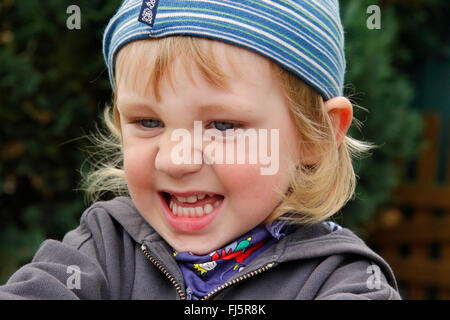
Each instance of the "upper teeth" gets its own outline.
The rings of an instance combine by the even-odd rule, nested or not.
[[[185,207],[179,204],[177,205],[171,198],[169,205],[169,207],[174,214],[180,216],[193,217],[197,216],[198,217],[211,213],[215,207],[216,207],[221,203],[223,199],[219,199],[212,204],[211,203],[207,203],[202,206],[198,206],[194,208],[192,207]],[[175,196],[179,202],[184,203],[196,203],[197,199],[201,199],[205,198],[206,194],[200,194],[187,197],[183,197]],[[209,196],[213,196],[215,194],[208,194]]]
[[[179,202],[195,203],[196,202],[201,199],[205,198],[206,194],[199,194],[195,195],[192,195],[187,197],[175,196]],[[214,194],[209,194],[207,195],[211,196]]]

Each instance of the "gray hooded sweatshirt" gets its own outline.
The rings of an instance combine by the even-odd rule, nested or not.
[[[50,240],[43,242],[32,261],[15,272],[4,286],[0,286],[0,299],[187,299],[186,289],[182,274],[168,244],[157,234],[138,212],[130,198],[119,197],[112,200],[95,203],[83,213],[79,227],[67,233],[62,241]],[[297,226],[278,242],[262,252],[244,269],[208,295],[206,299],[276,300],[281,299],[400,299],[394,275],[387,263],[352,232],[344,228],[333,231],[322,223],[309,226]]]

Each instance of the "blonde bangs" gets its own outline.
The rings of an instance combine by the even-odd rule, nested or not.
[[[135,89],[153,93],[158,103],[161,99],[159,85],[163,76],[167,75],[168,83],[173,86],[173,78],[175,71],[172,67],[176,58],[182,57],[182,64],[186,73],[193,84],[195,85],[191,72],[192,63],[198,69],[205,80],[212,85],[219,88],[228,88],[227,84],[228,76],[216,61],[213,44],[216,40],[209,40],[202,38],[183,36],[176,36],[159,39],[145,40],[136,41],[127,45],[119,51],[116,60],[116,82],[127,81]],[[142,77],[137,77],[138,74],[143,75],[148,75],[147,81],[141,82]]]

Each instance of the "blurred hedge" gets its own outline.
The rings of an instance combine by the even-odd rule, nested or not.
[[[101,36],[107,22],[122,1],[82,0],[78,1],[48,0],[0,0],[0,112],[2,141],[0,145],[0,204],[1,212],[0,239],[0,283],[4,282],[19,266],[29,261],[43,240],[47,238],[61,239],[66,232],[75,227],[84,208],[83,194],[75,190],[80,182],[80,171],[85,155],[79,150],[87,143],[86,139],[76,139],[91,130],[104,104],[110,102],[111,92],[101,52]],[[346,82],[349,86],[347,92],[355,103],[369,109],[369,113],[356,111],[356,116],[364,122],[363,131],[353,130],[353,135],[373,142],[384,147],[375,151],[373,157],[355,163],[360,179],[356,200],[348,205],[337,221],[355,228],[371,219],[377,207],[385,203],[398,178],[396,163],[413,155],[417,145],[416,137],[420,129],[420,118],[409,107],[413,90],[412,83],[393,66],[402,51],[402,44],[398,42],[398,29],[401,25],[389,4],[382,8],[382,30],[370,30],[366,28],[366,7],[378,1],[349,0],[341,2],[346,31],[348,70]],[[81,30],[66,29],[67,7],[75,4],[81,8]]]
[[[364,225],[373,217],[377,209],[388,202],[391,193],[399,181],[401,174],[400,163],[404,163],[417,153],[419,145],[418,137],[421,129],[421,119],[418,113],[412,109],[411,103],[414,97],[414,88],[412,83],[405,73],[395,68],[395,64],[401,61],[404,50],[404,44],[399,41],[399,32],[402,22],[398,19],[393,6],[377,4],[381,6],[381,30],[375,29],[371,30],[365,27],[366,21],[370,14],[364,14],[367,7],[378,2],[369,0],[341,1],[341,9],[346,39],[347,72],[345,82],[347,86],[346,95],[350,97],[355,106],[360,106],[366,109],[354,108],[355,117],[363,123],[362,131],[353,126],[350,134],[354,137],[372,142],[379,147],[373,151],[373,155],[361,161],[354,161],[355,169],[359,177],[356,195],[356,200],[348,203],[341,216],[337,216],[338,221],[359,231],[359,226]]]
[[[2,139],[0,146],[0,203],[1,213],[0,236],[0,284],[19,266],[29,261],[43,240],[47,238],[60,239],[69,230],[75,227],[84,208],[83,194],[74,191],[80,179],[79,172],[84,156],[80,149],[87,141],[76,139],[93,128],[99,111],[110,99],[111,93],[101,53],[101,38],[108,19],[116,10],[121,1],[85,0],[81,1],[39,0],[1,0],[0,5],[0,118],[1,123],[0,132]],[[81,9],[81,30],[69,30],[66,26],[66,20],[70,16],[66,11],[69,5],[78,5]]]

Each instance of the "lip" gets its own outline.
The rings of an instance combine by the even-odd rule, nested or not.
[[[204,215],[200,217],[190,217],[178,216],[174,215],[168,206],[163,194],[163,192],[167,192],[179,196],[187,196],[197,194],[208,194],[208,192],[201,191],[179,192],[163,191],[159,191],[158,195],[162,209],[164,215],[171,227],[178,231],[183,232],[191,233],[200,231],[210,225],[218,215],[222,208],[225,198],[222,201],[218,206],[214,208],[212,212]]]
[[[166,189],[164,190],[159,190],[160,193],[163,192],[169,193],[174,195],[182,197],[186,197],[194,195],[203,194],[216,194],[222,196],[221,194],[214,193],[214,192],[198,190],[193,191],[181,192],[174,191]]]

